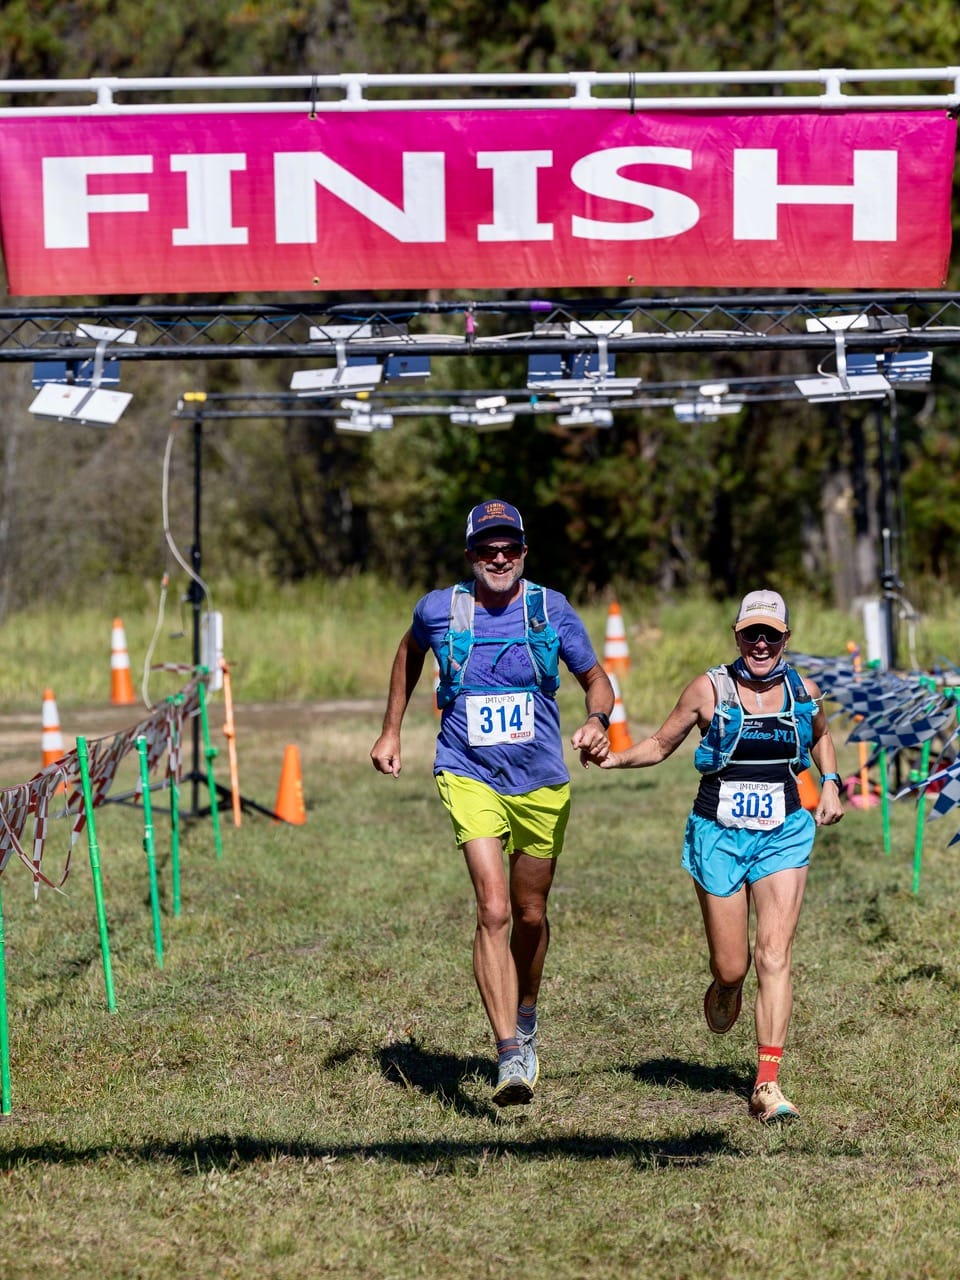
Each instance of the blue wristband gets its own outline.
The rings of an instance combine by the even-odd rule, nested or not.
[[[834,772],[828,772],[821,775],[821,784],[830,781],[832,781],[836,783],[839,789],[841,781],[839,774]]]

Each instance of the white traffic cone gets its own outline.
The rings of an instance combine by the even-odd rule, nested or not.
[[[612,672],[623,673],[630,669],[630,660],[621,608],[616,601],[612,601],[609,606],[606,628],[603,665],[608,674]]]
[[[116,705],[133,705],[136,701],[132,680],[131,667],[123,624],[121,618],[114,618],[112,629],[111,652],[111,704]]]
[[[42,764],[44,768],[48,765],[62,758],[65,753],[64,741],[59,721],[59,714],[53,691],[48,688],[44,690],[42,708]]]

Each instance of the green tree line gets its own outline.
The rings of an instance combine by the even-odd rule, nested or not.
[[[439,417],[400,419],[393,430],[363,441],[335,435],[331,417],[208,424],[204,444],[204,556],[213,573],[259,573],[284,580],[373,570],[414,586],[428,585],[460,569],[464,512],[478,499],[500,494],[523,508],[534,540],[555,566],[550,580],[583,594],[626,583],[659,592],[698,587],[726,597],[759,580],[809,587],[839,605],[877,590],[884,511],[902,533],[894,551],[914,595],[955,584],[960,575],[953,551],[960,531],[955,418],[960,360],[937,351],[934,391],[898,398],[897,467],[889,471],[890,427],[870,406],[749,405],[739,417],[692,425],[677,422],[669,410],[617,415],[613,429],[574,432],[522,419],[509,432],[479,435]],[[854,4],[707,2],[691,6],[594,0],[497,5],[470,0],[350,0],[187,3],[149,0],[11,0],[0,10],[0,77],[8,80],[132,76],[620,70],[653,71],[950,66],[955,60],[960,16],[949,2],[900,11],[874,0]],[[161,503],[162,461],[173,428],[166,524],[182,549],[189,544],[193,519],[192,456],[172,411],[184,391],[285,391],[291,370],[287,363],[237,361],[139,365],[123,381],[136,399],[120,423],[108,433],[37,422],[28,417],[29,370],[19,365],[0,366],[6,412],[0,432],[0,613],[96,583],[114,574],[156,578],[170,559]],[[434,360],[433,386],[516,387],[526,372],[507,361]],[[742,363],[732,355],[703,366],[704,377],[813,372],[796,354],[777,352]],[[662,380],[664,365],[646,357],[635,372]]]

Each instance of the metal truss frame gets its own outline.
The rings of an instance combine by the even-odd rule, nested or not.
[[[99,345],[78,329],[89,325],[137,330],[136,345],[107,342],[100,355],[118,361],[315,358],[361,355],[373,357],[415,353],[426,356],[524,355],[598,350],[598,330],[609,353],[740,353],[788,349],[813,353],[833,351],[837,337],[828,319],[841,313],[857,322],[846,324],[844,340],[849,351],[911,350],[960,345],[960,294],[947,292],[904,292],[896,293],[683,295],[651,298],[495,299],[261,303],[217,305],[101,305],[62,307],[0,308],[0,362],[93,360]]]

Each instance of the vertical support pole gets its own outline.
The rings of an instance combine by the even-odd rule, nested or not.
[[[918,894],[921,873],[926,793],[924,789],[918,794],[914,852],[913,893]],[[927,776],[929,768],[930,745],[929,741],[922,744],[920,769],[911,771],[910,780],[917,783]]]
[[[870,787],[868,764],[869,752],[868,743],[861,741],[858,745],[859,768],[858,772],[860,791],[860,807],[865,809],[870,807],[872,798]],[[848,641],[846,650],[851,654],[853,671],[857,683],[861,678],[862,672],[861,649],[854,641]],[[863,716],[854,716],[855,723],[862,722]]]
[[[147,862],[156,961],[158,969],[163,967],[163,949],[155,852],[155,845],[146,738],[141,735],[136,740],[139,762],[144,820],[144,832],[143,845]]]
[[[901,444],[899,423],[898,406],[895,392],[892,388],[888,394],[889,414],[890,471],[892,476],[891,485],[893,498],[894,526],[897,535],[895,566],[898,589],[903,585],[900,576],[908,552],[906,514],[902,480]],[[893,635],[894,648],[891,655],[891,667],[896,656],[896,634]],[[893,620],[891,624],[896,632],[896,624]]]
[[[201,666],[197,669],[201,677],[198,686],[199,716],[203,740],[210,807],[210,813],[217,859],[223,859],[223,848],[220,828],[218,799],[213,767],[213,761],[218,753],[216,748],[211,744],[206,696],[205,676],[210,673],[206,667]]]
[[[869,752],[868,744],[861,740],[858,744],[859,772],[859,780],[862,808],[869,807],[871,796],[868,764]],[[860,663],[860,652],[858,647],[854,657],[854,670],[859,674],[861,668]]]
[[[6,975],[4,928],[2,901],[0,896],[0,1115],[7,1116],[11,1114],[11,1090]]]
[[[204,592],[201,586],[202,472],[202,430],[203,422],[202,407],[198,407],[194,416],[193,444],[194,464],[194,536],[190,557],[194,576],[191,581],[187,596],[192,605],[193,619],[193,668],[198,668],[201,662],[201,607],[204,597]],[[199,812],[200,752],[200,726],[195,718],[192,727],[192,766],[190,772],[192,791],[192,806],[190,811],[194,816]]]
[[[181,910],[180,841],[179,788],[175,768],[171,768],[169,778],[171,834],[171,866],[172,912],[175,917],[179,917]],[[180,759],[181,736],[181,726],[179,718],[175,714],[173,732],[174,738],[171,748],[175,759]],[[182,703],[182,694],[168,696],[168,701],[175,705]]]
[[[890,807],[888,769],[888,758],[886,748],[881,748],[878,755],[878,765],[881,781],[881,805],[884,855],[891,856]]]
[[[100,945],[103,962],[107,1007],[110,1012],[116,1012],[116,1005],[101,873],[99,849],[95,824],[95,815],[89,771],[89,756],[85,737],[77,737],[76,742],[86,823],[89,857],[94,890]]]
[[[896,510],[891,516],[890,485],[885,434],[885,418],[884,401],[879,401],[877,405],[878,479],[879,518],[882,556],[881,582],[890,669],[895,669],[898,661],[895,618],[897,593],[901,585],[897,568],[896,540],[898,531],[894,525]],[[895,415],[895,402],[891,393],[891,414]]]
[[[233,714],[232,685],[228,663],[222,662],[225,714],[223,732],[228,744],[228,756],[232,809],[234,826],[240,828],[242,820],[242,811],[239,784],[235,724]]]
[[[913,893],[917,894],[919,890],[921,871],[926,799],[926,788],[918,794],[915,834],[913,884]],[[910,778],[911,782],[919,782],[928,777],[931,743],[929,739],[921,746],[920,769],[911,771]],[[932,691],[936,685],[926,677],[920,679],[920,686]]]
[[[890,764],[887,749],[881,746],[878,750],[878,768],[880,781],[881,812],[884,855],[891,856],[890,796],[889,775]],[[883,669],[880,658],[871,660],[866,665],[875,672]]]

